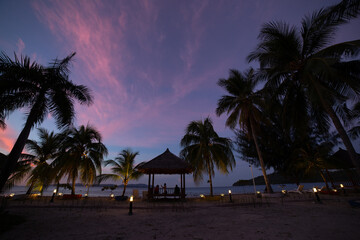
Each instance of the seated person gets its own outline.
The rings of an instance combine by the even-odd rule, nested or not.
[[[175,196],[176,195],[180,195],[180,187],[179,189],[178,185],[176,185],[174,191]]]
[[[155,189],[154,190],[154,194],[159,194],[159,185],[156,185]]]

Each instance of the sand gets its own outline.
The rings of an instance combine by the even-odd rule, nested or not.
[[[345,196],[321,196],[322,204],[317,204],[312,195],[302,196],[296,194],[285,198],[255,199],[250,196],[233,196],[233,204],[227,198],[217,201],[194,200],[185,202],[145,202],[137,199],[133,204],[133,215],[129,216],[129,202],[117,202],[104,198],[96,198],[90,199],[86,202],[82,200],[74,201],[55,200],[51,205],[47,199],[30,201],[9,201],[7,212],[24,216],[27,221],[14,227],[0,236],[1,240],[12,239],[52,239],[56,240],[64,239],[68,240],[75,239],[166,239],[260,239],[318,239],[360,239],[360,209],[351,207],[347,201],[353,199],[360,199],[360,195]]]

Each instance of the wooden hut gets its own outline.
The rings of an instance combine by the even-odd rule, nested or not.
[[[139,164],[137,167],[140,172],[144,173],[149,175],[148,184],[148,198],[153,198],[159,196],[165,196],[163,197],[172,196],[178,196],[184,199],[186,195],[185,190],[185,174],[188,174],[192,172],[192,169],[190,165],[182,159],[170,152],[167,148],[166,151],[153,159],[147,162]],[[173,189],[167,189],[167,192],[162,192],[154,191],[154,178],[155,174],[179,174],[180,176],[181,184],[180,189],[180,193],[176,193]]]

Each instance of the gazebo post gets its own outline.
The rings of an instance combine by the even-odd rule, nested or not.
[[[153,172],[152,179],[152,191],[154,191],[154,176],[155,174]]]
[[[185,190],[185,172],[183,175],[183,188],[184,186],[183,196],[181,197],[185,198],[186,191]]]
[[[180,185],[180,191],[181,197],[182,199],[183,191],[183,186],[182,177],[182,173],[180,174],[180,178],[181,182],[180,180],[181,184],[180,183],[181,187]]]
[[[148,197],[149,199],[151,195],[152,197],[152,194],[150,194],[150,181],[151,175],[149,172],[148,186]]]

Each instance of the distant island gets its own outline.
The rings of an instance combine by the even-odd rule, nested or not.
[[[295,184],[294,180],[287,178],[283,176],[278,173],[271,173],[273,174],[268,174],[269,180],[271,184]],[[330,173],[332,178],[334,182],[346,181],[346,182],[350,181],[350,180],[347,173],[343,170],[338,170],[340,171],[335,171]],[[323,180],[320,175],[321,174],[317,174],[315,175],[306,177],[300,181],[301,183],[322,182],[323,182]],[[249,180],[239,180],[234,183],[233,182],[233,186],[242,186],[253,185],[253,180],[251,179],[247,179]],[[265,185],[264,177],[261,175],[259,176],[254,178],[256,186],[257,185]],[[328,176],[326,177],[330,184],[330,180]]]

